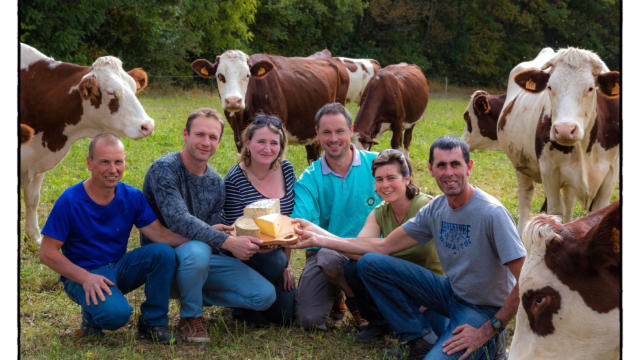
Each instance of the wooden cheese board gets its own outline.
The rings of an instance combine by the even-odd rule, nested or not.
[[[281,228],[277,237],[273,237],[269,235],[259,232],[259,239],[263,241],[262,246],[277,245],[292,245],[298,242],[298,236],[294,230],[294,226],[290,217],[284,216],[286,218],[283,222]],[[231,231],[231,235],[235,235],[235,229]]]

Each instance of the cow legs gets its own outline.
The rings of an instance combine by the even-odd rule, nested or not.
[[[609,173],[608,173],[604,179],[604,181],[598,190],[590,205],[589,212],[598,210],[604,207],[610,203],[611,194],[613,193],[616,183],[618,179],[619,169],[610,169]]]
[[[304,145],[307,153],[307,159],[309,164],[316,160],[320,157],[320,153],[321,149],[320,145],[318,142],[314,141],[314,142],[308,145]]]
[[[401,126],[393,125],[392,124],[392,129],[391,148],[398,150],[402,150],[401,148],[402,142],[402,138],[403,130]]]
[[[37,210],[40,198],[40,191],[42,183],[44,177],[44,173],[39,173],[31,178],[27,177],[24,181],[23,186],[24,199],[26,208],[25,231],[29,238],[39,244],[41,243],[40,229],[39,228]]]
[[[575,194],[566,187],[563,189],[563,193],[560,192],[560,185],[557,178],[557,174],[550,173],[550,175],[542,174],[542,180],[547,202],[547,214],[553,215],[564,216],[565,214],[564,208],[566,203],[570,200],[568,198],[574,199],[571,201],[575,202]],[[574,207],[572,203],[571,208]]]
[[[531,207],[533,202],[533,197],[535,188],[535,184],[533,180],[529,177],[517,171],[516,170],[516,174],[518,185],[518,203],[519,209],[518,232],[521,236],[525,226],[528,221]]]
[[[403,141],[404,151],[403,150],[404,156],[408,158],[409,154],[409,148],[412,140],[412,136],[413,126],[404,131],[404,137]]]
[[[573,217],[574,207],[576,200],[576,193],[573,187],[567,186],[562,188],[562,195],[561,199],[562,203],[562,209],[563,223],[567,223],[571,221]]]

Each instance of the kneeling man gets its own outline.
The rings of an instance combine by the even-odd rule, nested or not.
[[[139,189],[120,182],[125,168],[125,158],[124,147],[119,138],[111,134],[100,134],[91,141],[87,158],[87,166],[91,174],[90,178],[67,189],[56,202],[42,231],[43,239],[40,250],[40,261],[61,275],[60,279],[68,296],[82,307],[82,325],[83,335],[103,335],[103,329],[114,330],[127,324],[133,309],[123,295],[144,284],[146,299],[141,305],[141,314],[138,324],[138,333],[159,343],[168,344],[176,341],[168,327],[168,305],[170,288],[176,265],[174,247],[184,243],[186,239],[170,231],[161,225]],[[131,229],[134,223],[143,234],[156,243],[126,252]]]

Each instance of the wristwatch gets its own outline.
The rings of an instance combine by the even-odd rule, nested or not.
[[[494,317],[492,318],[491,318],[490,322],[493,329],[499,332],[505,329],[504,323],[501,320]]]

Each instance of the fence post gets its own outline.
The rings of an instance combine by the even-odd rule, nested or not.
[[[448,86],[448,78],[449,77],[445,76],[445,97],[447,96]]]

